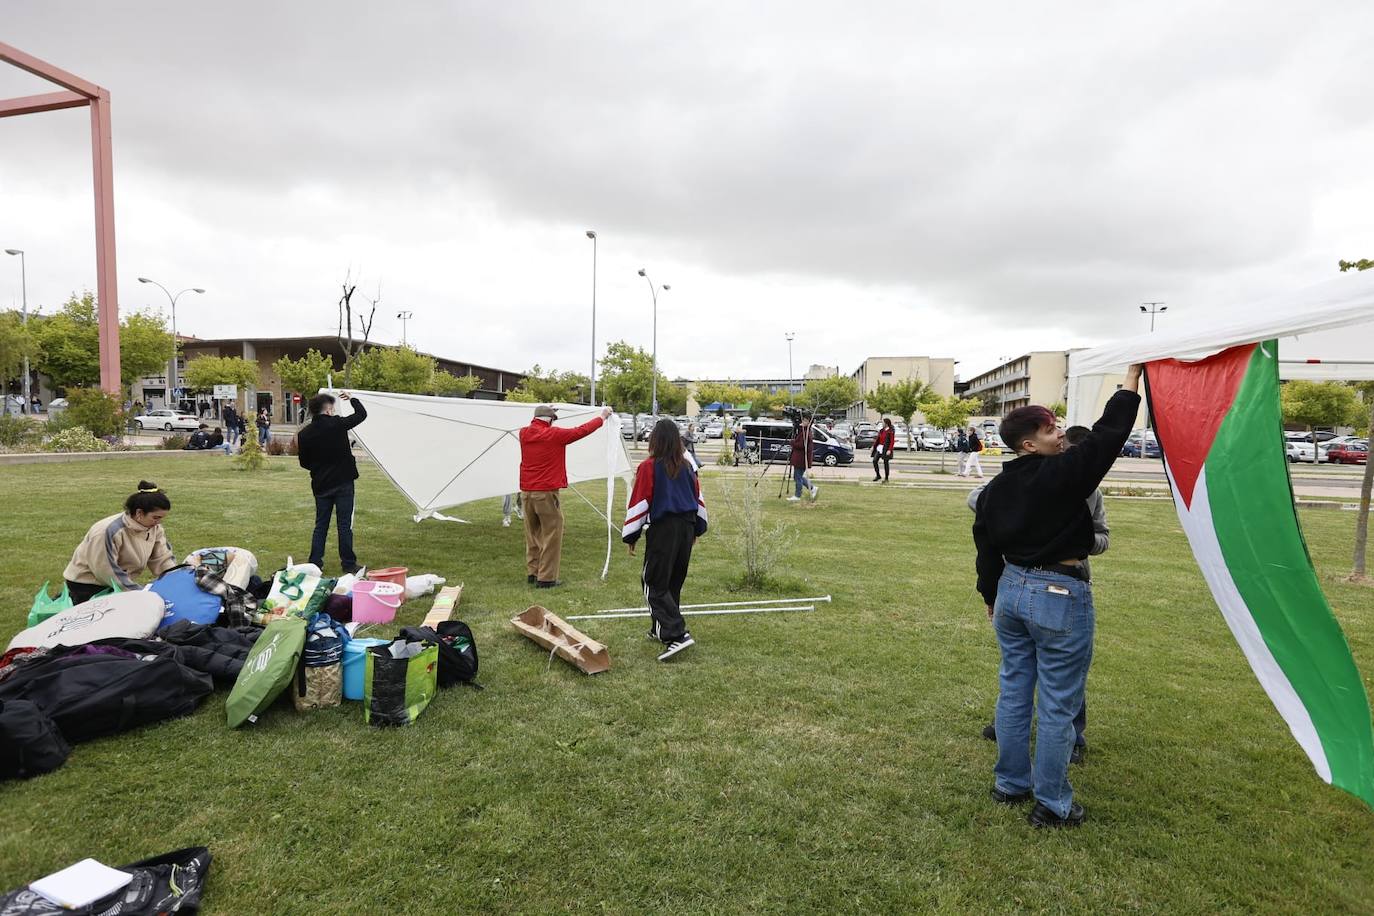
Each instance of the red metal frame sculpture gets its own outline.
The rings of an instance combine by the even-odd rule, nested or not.
[[[61,91],[0,101],[0,118],[76,107],[89,106],[91,118],[97,265],[97,289],[101,388],[111,393],[122,395],[120,360],[113,198],[110,114],[110,95],[107,90],[0,41],[0,60],[62,87]]]

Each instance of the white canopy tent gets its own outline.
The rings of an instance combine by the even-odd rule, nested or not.
[[[417,522],[429,517],[450,520],[442,511],[465,503],[519,492],[520,430],[532,421],[535,404],[348,390],[364,404],[368,419],[353,430],[354,436],[398,488],[415,505]],[[567,448],[567,468],[569,483],[608,479],[608,505],[615,478],[631,474],[631,465],[622,440],[619,420],[613,415],[599,430]],[[576,427],[599,415],[600,408],[584,405],[557,404],[557,427]],[[339,416],[352,415],[350,403],[341,399],[336,403]],[[615,519],[608,509],[608,525]]]
[[[1345,380],[1374,380],[1374,353],[1343,329],[1361,325],[1374,325],[1374,271],[1344,275],[1298,291],[1249,302],[1236,303],[1195,322],[1069,354],[1068,405],[1070,424],[1090,425],[1097,418],[1091,415],[1102,401],[1106,375],[1122,373],[1132,363],[1171,358],[1188,361],[1201,359],[1233,346],[1273,339],[1279,340],[1280,374],[1284,379]]]

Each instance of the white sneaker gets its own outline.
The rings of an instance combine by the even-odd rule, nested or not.
[[[800,501],[800,497],[794,495],[787,497],[786,501],[791,502],[796,502]]]
[[[504,516],[502,523],[503,527],[509,528],[511,525],[511,516]]]
[[[694,645],[694,640],[689,633],[684,633],[683,637],[668,644],[665,649],[657,658],[660,661],[665,661],[682,651]]]
[[[810,489],[809,494],[813,502],[817,497],[819,489],[818,486],[813,484]]]

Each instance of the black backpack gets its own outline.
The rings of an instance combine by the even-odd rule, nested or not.
[[[16,777],[26,778],[53,771],[62,766],[70,753],[70,747],[50,718],[29,700],[0,701],[0,780]]]
[[[478,655],[474,637],[470,627],[462,621],[451,620],[440,622],[435,628],[423,627],[407,627],[402,629],[400,635],[407,639],[437,643],[439,648],[438,686],[445,689],[459,683],[466,683],[477,689],[484,689],[475,679],[478,671]]]
[[[211,861],[209,850],[204,846],[182,849],[117,868],[132,875],[132,881],[122,889],[87,906],[77,909],[64,909],[24,887],[0,895],[0,911],[9,916],[78,916],[117,913],[129,916],[158,916],[171,913],[194,913],[199,911]]]
[[[0,700],[23,699],[35,703],[56,725],[68,742],[75,743],[122,732],[141,725],[190,714],[213,689],[212,677],[179,663],[172,654],[138,657],[98,654],[77,654],[77,650],[59,649],[53,654],[18,671],[0,684]]]

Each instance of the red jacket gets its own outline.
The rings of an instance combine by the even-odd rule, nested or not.
[[[807,469],[813,466],[813,436],[809,428],[805,429],[799,428],[792,440],[789,461],[790,466],[794,468]]]
[[[891,456],[895,447],[895,430],[884,425],[879,431],[872,450],[872,454]]]
[[[520,430],[519,439],[521,446],[520,491],[554,491],[567,487],[566,460],[566,446],[587,436],[603,425],[603,419],[598,416],[580,426],[572,428],[557,427],[541,419]]]

